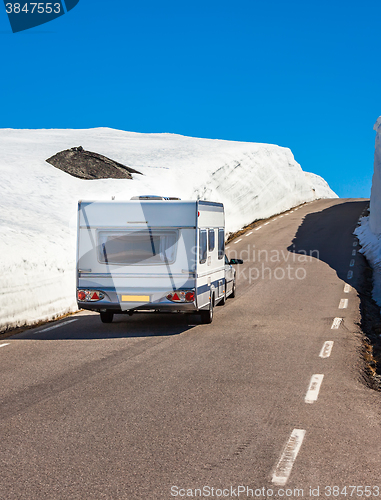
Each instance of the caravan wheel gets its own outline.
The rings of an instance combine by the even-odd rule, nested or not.
[[[212,298],[210,303],[209,304],[209,308],[206,310],[202,310],[200,311],[201,317],[201,322],[204,324],[208,324],[212,323],[213,317],[213,301],[212,303],[213,298]]]
[[[113,317],[114,315],[112,312],[108,311],[104,312],[100,312],[100,316],[102,323],[110,323],[113,321]]]

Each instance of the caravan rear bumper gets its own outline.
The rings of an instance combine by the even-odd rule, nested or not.
[[[140,310],[170,312],[178,311],[189,312],[197,311],[196,302],[172,302],[165,297],[168,292],[161,290],[124,289],[124,291],[107,288],[77,288],[77,303],[79,308],[94,311],[103,311],[107,310],[120,313],[127,312],[131,310]],[[78,292],[83,291],[89,292],[90,290],[102,296],[102,300],[80,300],[78,297]],[[189,287],[185,290],[189,291]]]
[[[104,311],[111,311],[115,313],[127,313],[132,310],[146,311],[167,312],[185,312],[189,313],[198,311],[194,303],[179,303],[167,304],[161,303],[155,304],[151,303],[149,304],[132,306],[131,304],[127,307],[124,305],[113,303],[100,303],[102,302],[94,303],[82,302],[78,301],[78,308],[88,310],[99,312]]]

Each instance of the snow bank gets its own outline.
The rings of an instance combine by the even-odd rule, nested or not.
[[[372,181],[370,204],[370,215],[361,219],[361,225],[354,231],[358,237],[362,247],[361,251],[367,258],[374,271],[373,276],[374,287],[373,288],[373,297],[377,304],[381,307],[381,118],[380,116],[374,126],[374,130],[376,130],[375,152],[374,159],[374,171]]]
[[[303,172],[290,150],[273,145],[190,138],[171,134],[139,134],[103,128],[87,130],[0,130],[0,170],[2,177],[0,185],[1,234],[0,289],[0,330],[51,318],[76,309],[75,294],[75,260],[77,203],[79,199],[96,200],[109,199],[114,195],[118,200],[141,194],[159,194],[165,196],[178,196],[184,199],[205,199],[224,202],[226,212],[227,231],[232,232],[255,220],[268,217],[314,199],[337,197],[325,181],[316,175]],[[58,152],[75,146],[99,153],[139,171],[145,175],[134,174],[134,180],[83,180],[72,177],[44,161]]]

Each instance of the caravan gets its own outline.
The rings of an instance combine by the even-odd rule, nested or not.
[[[78,207],[77,279],[77,300],[79,308],[100,312],[102,322],[110,323],[116,313],[132,314],[137,311],[176,312],[199,313],[203,323],[210,323],[213,318],[213,307],[219,303],[223,304],[228,296],[234,297],[236,286],[235,271],[231,265],[243,262],[236,260],[228,261],[225,255],[225,225],[223,204],[199,200],[193,201],[145,196],[126,201],[80,201]]]

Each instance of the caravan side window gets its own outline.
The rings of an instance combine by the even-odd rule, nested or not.
[[[218,232],[218,259],[223,259],[225,252],[225,242],[224,229],[219,229]]]
[[[200,228],[199,233],[199,260],[200,264],[202,264],[206,262],[207,256],[207,231]]]
[[[208,232],[208,246],[209,252],[212,252],[214,250],[215,246],[215,233],[214,229],[209,229]]]

